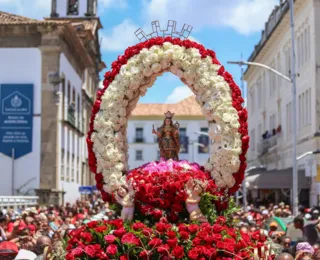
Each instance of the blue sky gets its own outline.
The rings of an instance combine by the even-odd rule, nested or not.
[[[101,45],[103,60],[109,68],[113,61],[124,52],[125,48],[139,42],[134,35],[134,31],[141,27],[146,32],[151,31],[151,21],[159,20],[162,28],[166,26],[168,20],[177,20],[177,30],[180,30],[184,23],[194,26],[191,36],[191,40],[195,40],[202,44],[206,47],[215,51],[219,60],[234,77],[236,82],[240,85],[240,67],[233,65],[228,65],[227,60],[239,60],[242,52],[244,59],[248,58],[260,38],[261,32],[267,19],[275,4],[280,0],[173,0],[98,0],[98,7],[100,18],[104,28],[100,31]],[[177,102],[190,94],[189,89],[177,78],[171,74],[167,73],[157,79],[153,87],[149,89],[145,97],[141,98],[139,102],[152,103]],[[0,0],[0,10],[40,19],[50,15],[51,0]]]

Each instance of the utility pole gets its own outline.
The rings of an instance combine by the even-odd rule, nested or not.
[[[297,159],[296,161],[297,155],[297,136],[296,113],[296,64],[295,47],[295,43],[294,20],[294,0],[289,0],[290,10],[290,17],[291,39],[291,71],[292,93],[292,120],[292,127],[293,143],[292,160],[293,176],[292,199],[293,213],[295,217],[298,213],[298,184],[297,163]]]

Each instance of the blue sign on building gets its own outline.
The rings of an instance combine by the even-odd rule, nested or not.
[[[32,152],[33,107],[33,84],[0,84],[0,137],[0,152],[10,157],[12,156],[12,152],[14,148],[14,158],[17,159],[31,152]]]

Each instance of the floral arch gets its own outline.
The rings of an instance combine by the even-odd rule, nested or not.
[[[102,193],[104,200],[110,200],[110,195],[121,185],[127,182],[125,174],[128,170],[128,146],[126,137],[128,118],[141,96],[145,95],[147,88],[152,86],[157,77],[165,71],[169,71],[177,76],[194,92],[198,103],[202,108],[204,114],[209,123],[209,138],[214,141],[208,162],[204,167],[219,188],[232,193],[238,190],[243,179],[246,166],[246,155],[249,140],[247,126],[247,111],[242,106],[243,100],[240,89],[234,82],[232,77],[217,60],[215,52],[193,41],[158,37],[138,44],[126,49],[125,53],[112,63],[112,70],[105,74],[104,88],[98,91],[96,101],[93,108],[87,140],[90,170],[96,175],[97,187]]]

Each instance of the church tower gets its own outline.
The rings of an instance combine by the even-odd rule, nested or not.
[[[97,13],[97,0],[52,0],[51,14],[51,18],[89,18],[96,17]]]

